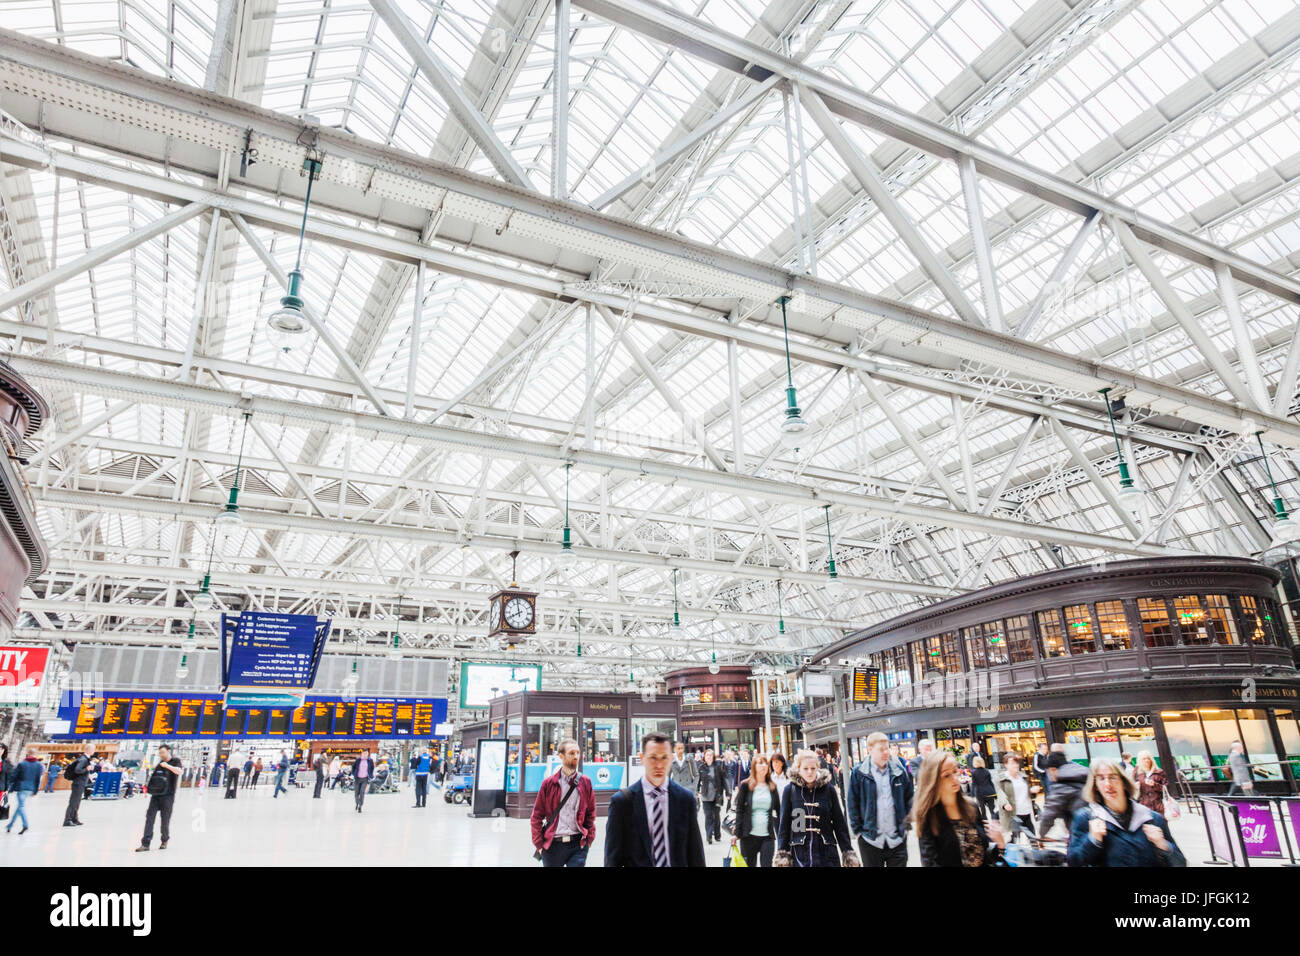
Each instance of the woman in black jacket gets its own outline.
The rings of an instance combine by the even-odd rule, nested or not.
[[[735,791],[734,808],[736,816],[734,844],[738,842],[742,855],[749,867],[772,865],[776,834],[779,822],[780,794],[771,778],[769,761],[762,753],[756,753],[752,758],[749,777],[741,782]]]
[[[969,867],[988,866],[996,863],[1005,847],[1005,837],[999,825],[983,819],[976,804],[962,793],[956,760],[950,752],[939,751],[925,758],[920,768],[912,813],[923,867]]]
[[[998,820],[998,815],[996,807],[996,789],[990,772],[986,767],[985,762],[982,757],[974,756],[971,762],[971,790],[981,811],[991,820]]]
[[[816,753],[804,750],[799,752],[794,759],[791,783],[783,792],[776,854],[773,863],[775,867],[861,867],[860,859],[852,847],[847,821],[829,770],[820,768]]]
[[[731,794],[731,786],[729,777],[722,764],[716,762],[714,751],[710,748],[705,751],[704,762],[701,766],[697,785],[699,798],[704,808],[706,839],[708,843],[722,840],[720,817],[721,806]]]

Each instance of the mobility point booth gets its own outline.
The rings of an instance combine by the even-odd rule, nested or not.
[[[509,817],[528,818],[544,778],[558,769],[557,745],[566,738],[576,739],[582,749],[581,771],[592,780],[598,815],[604,816],[613,793],[640,780],[643,774],[640,764],[640,741],[645,734],[657,730],[677,740],[681,698],[675,695],[661,695],[647,700],[639,693],[595,693],[539,691],[523,691],[492,699],[489,712],[490,738],[507,740],[506,792],[505,807]]]

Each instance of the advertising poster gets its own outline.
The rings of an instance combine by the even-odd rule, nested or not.
[[[0,648],[0,704],[39,704],[45,670],[50,648],[33,647],[5,646]]]
[[[460,685],[460,706],[467,709],[486,708],[494,697],[524,691],[536,691],[540,689],[542,667],[537,665],[490,664],[465,662],[461,664]]]
[[[1239,798],[1224,798],[1226,802],[1232,805],[1237,809],[1242,838],[1247,856],[1251,858],[1281,858],[1283,854],[1271,803]]]

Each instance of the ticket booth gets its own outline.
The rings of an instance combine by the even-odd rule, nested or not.
[[[582,753],[581,771],[592,780],[599,815],[605,815],[612,793],[641,779],[643,773],[640,763],[640,741],[645,734],[657,730],[676,740],[679,725],[680,698],[666,695],[649,701],[637,694],[575,694],[546,691],[523,691],[491,700],[489,723],[507,742],[506,809],[511,817],[528,817],[543,780],[559,768],[558,748],[563,739],[577,739]]]

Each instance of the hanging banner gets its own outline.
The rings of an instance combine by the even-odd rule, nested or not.
[[[249,708],[297,708],[303,706],[306,692],[313,684],[330,627],[330,621],[321,622],[313,615],[272,614],[246,611],[234,616],[222,615],[221,625],[223,677],[227,706]]]
[[[42,647],[0,646],[0,704],[39,704],[43,685],[44,674],[49,654],[49,648]]]

